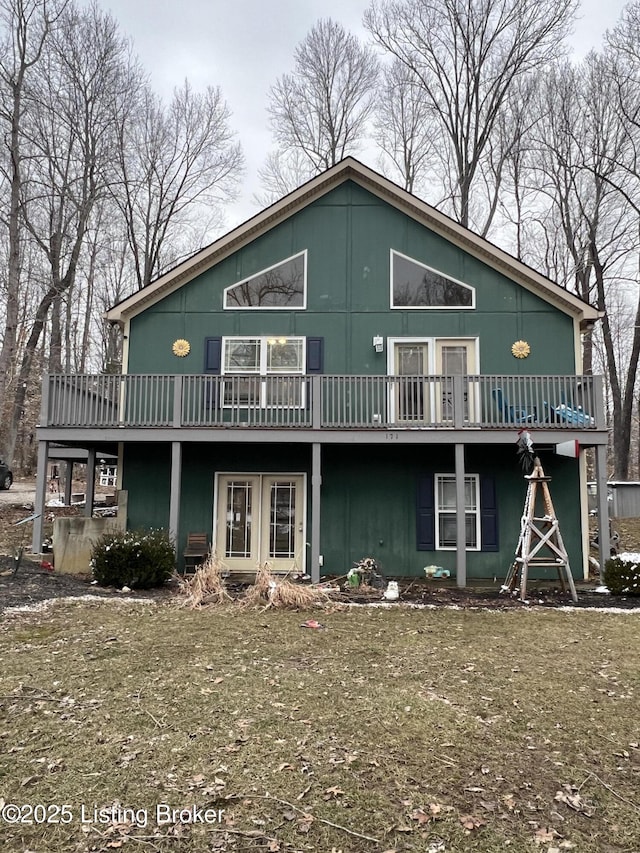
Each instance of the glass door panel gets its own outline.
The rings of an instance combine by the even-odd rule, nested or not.
[[[265,476],[263,477],[262,498],[262,527],[261,562],[269,562],[274,571],[301,571],[303,563],[303,486],[304,478],[300,476]]]
[[[395,397],[395,420],[401,422],[423,423],[428,420],[430,411],[428,389],[425,377],[428,373],[428,343],[410,343],[395,343],[394,356],[394,371],[396,376],[401,377],[397,382]]]
[[[443,377],[442,381],[437,383],[435,391],[438,420],[442,422],[454,422],[453,376],[465,376],[476,373],[475,341],[463,340],[441,339],[436,341],[436,358],[435,373]],[[467,422],[475,420],[476,407],[471,385],[466,382],[463,393],[464,419]]]
[[[255,567],[258,557],[259,523],[256,527],[256,501],[259,505],[259,477],[225,476],[219,478],[218,491],[216,538],[216,553],[229,569],[247,569]]]

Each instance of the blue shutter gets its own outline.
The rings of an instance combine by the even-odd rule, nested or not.
[[[212,374],[220,374],[221,370],[222,338],[219,336],[214,337],[209,337],[205,338],[205,347],[204,372]]]
[[[493,476],[489,475],[480,475],[480,482],[481,535],[481,551],[486,552],[497,552],[499,548],[498,525],[498,512],[496,494],[495,480]]]
[[[320,337],[307,337],[306,342],[307,346],[306,361],[306,374],[322,373],[324,369],[324,338]]]
[[[435,518],[434,495],[434,475],[422,475],[418,480],[416,517],[417,551],[435,551]]]

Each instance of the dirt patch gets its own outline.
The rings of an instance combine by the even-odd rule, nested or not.
[[[13,557],[0,556],[0,612],[7,608],[26,607],[51,599],[76,598],[93,595],[106,598],[124,596],[122,592],[114,588],[104,588],[93,584],[91,576],[77,576],[50,571],[28,558],[24,558],[17,572],[13,573],[14,565]],[[399,581],[400,603],[436,607],[452,606],[462,609],[516,609],[524,606],[520,600],[510,595],[501,594],[499,587],[458,589],[454,586],[437,586],[435,582],[419,580]],[[568,594],[553,586],[534,584],[530,588],[529,606],[556,608],[569,605],[581,608],[607,608],[640,609],[640,597],[614,597],[595,593],[593,585],[578,589],[578,603],[574,604]],[[330,597],[337,604],[352,604],[371,605],[383,603],[381,590],[347,590],[341,587],[341,591]],[[161,589],[149,590],[135,590],[125,595],[159,601],[169,601],[178,595],[178,582],[172,580]],[[246,585],[229,583],[228,589],[232,599],[239,598]],[[333,579],[332,586],[338,586],[342,579]]]
[[[0,555],[0,613],[7,608],[20,607],[29,607],[48,600],[66,598],[79,598],[89,595],[105,598],[124,595],[121,591],[111,588],[100,587],[92,583],[92,579],[89,575],[81,576],[57,573],[43,568],[37,563],[24,557],[18,570],[14,573],[15,564],[13,558]],[[151,598],[155,600],[165,600],[175,593],[176,588],[172,583],[159,590],[140,590],[126,593],[126,598]]]

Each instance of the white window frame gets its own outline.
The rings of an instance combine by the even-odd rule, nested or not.
[[[223,295],[223,310],[228,310],[235,311],[239,310],[246,311],[299,311],[306,310],[307,304],[307,250],[305,249],[281,260],[242,279],[224,288]],[[227,296],[229,292],[235,288],[248,283],[252,280],[271,271],[284,264],[301,256],[303,257],[303,294],[302,305],[298,306],[251,306],[231,305],[227,304]]]
[[[117,486],[117,463],[105,463],[100,466],[99,475],[99,485],[108,487],[109,486]]]
[[[221,375],[230,377],[234,376],[243,377],[261,377],[265,379],[270,376],[304,376],[306,368],[306,337],[294,335],[239,335],[239,336],[222,336],[221,365]],[[284,371],[268,369],[268,344],[273,341],[284,342],[300,342],[301,363],[299,369]],[[258,371],[246,369],[227,371],[227,357],[226,348],[228,343],[237,341],[259,342],[259,348]],[[306,404],[306,390],[304,381],[300,383],[300,402],[287,406],[267,403],[267,381],[260,381],[260,398],[258,403],[239,404],[222,402],[225,409],[234,409],[246,407],[269,408],[288,408],[293,409],[304,408]],[[225,397],[223,386],[222,396],[223,402]]]
[[[452,510],[448,509],[444,510],[439,507],[439,485],[441,480],[446,479],[455,482],[455,474],[449,473],[435,473],[434,478],[434,513],[435,535],[435,550],[453,551],[457,550],[457,545],[441,545],[440,540],[440,517],[444,515],[456,517],[457,509]],[[481,539],[481,514],[480,491],[480,479],[478,474],[471,474],[465,473],[465,482],[470,481],[474,482],[475,502],[475,510],[465,510],[465,531],[466,529],[466,515],[475,514],[475,524],[476,546],[467,545],[465,536],[465,550],[470,551],[481,551],[482,544]]]
[[[390,306],[391,310],[428,311],[440,310],[447,311],[474,310],[476,307],[476,288],[444,272],[417,260],[394,249],[390,249],[390,273],[389,277],[390,293]],[[393,257],[397,256],[426,270],[432,272],[449,280],[471,291],[472,296],[471,301],[471,305],[465,306],[461,305],[447,306],[398,306],[394,305],[394,281],[393,276],[394,270]]]

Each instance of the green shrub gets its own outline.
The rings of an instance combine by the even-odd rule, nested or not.
[[[175,548],[167,530],[151,529],[146,530],[122,531],[118,530],[105,533],[96,543],[92,551],[91,566],[95,580],[102,586],[141,588],[145,589],[160,586],[170,577],[175,567]]]
[[[605,568],[603,580],[612,595],[640,595],[640,559],[634,560],[617,556],[619,557],[613,557],[605,562]]]

